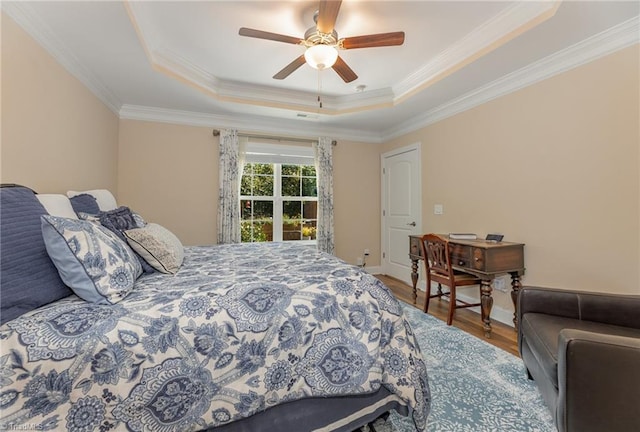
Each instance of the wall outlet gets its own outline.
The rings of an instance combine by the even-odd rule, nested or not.
[[[364,249],[364,256],[369,256],[370,252],[370,250],[368,249]]]
[[[362,257],[358,257],[357,260],[357,265],[359,266],[363,266],[364,262]]]
[[[443,213],[443,205],[441,204],[435,204],[434,207],[434,214],[437,215],[442,215]]]

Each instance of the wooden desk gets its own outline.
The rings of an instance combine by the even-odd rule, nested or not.
[[[483,322],[486,338],[491,336],[491,326],[490,315],[493,304],[492,291],[492,279],[501,274],[510,274],[512,287],[511,296],[514,307],[514,316],[513,320],[516,330],[518,325],[516,311],[518,293],[522,286],[520,280],[525,271],[524,264],[524,244],[519,243],[501,242],[496,243],[483,240],[449,240],[452,267],[457,270],[472,274],[482,279],[481,290],[481,306],[484,318]],[[421,244],[421,236],[415,235],[409,235],[409,255],[412,262],[412,270],[411,274],[413,293],[413,303],[416,304],[419,260],[423,260]],[[447,234],[442,237],[448,238]]]

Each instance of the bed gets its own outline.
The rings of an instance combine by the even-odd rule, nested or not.
[[[398,302],[380,280],[333,256],[293,243],[257,243],[184,248],[184,258],[178,271],[171,275],[158,272],[141,275],[127,296],[114,304],[91,303],[73,294],[38,307],[4,323],[0,328],[0,429],[30,428],[40,430],[105,431],[116,430],[169,432],[202,430],[229,431],[353,431],[391,409],[412,417],[417,430],[425,429],[430,407],[430,395],[426,367],[412,330]],[[33,285],[33,292],[47,288]]]

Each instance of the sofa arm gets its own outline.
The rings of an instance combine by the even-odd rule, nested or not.
[[[640,338],[624,337],[564,328],[559,334],[558,361],[558,416],[557,423],[560,431],[623,431],[640,430]]]
[[[582,291],[525,286],[521,289],[518,296],[518,322],[520,322],[523,315],[529,312],[541,313],[569,318],[610,324],[634,328],[640,328],[640,296],[590,292]]]

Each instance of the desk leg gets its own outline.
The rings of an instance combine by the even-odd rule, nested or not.
[[[418,260],[416,259],[411,259],[411,269],[412,291],[412,296],[413,304],[416,305],[417,297],[417,284],[419,275],[418,274]]]
[[[485,333],[485,337],[491,338],[491,324],[490,315],[493,304],[491,280],[485,280],[483,279],[481,283],[481,314]]]
[[[517,309],[517,301],[519,292],[522,286],[520,279],[520,275],[516,272],[511,273],[512,283],[512,287],[511,298],[514,305],[514,315],[513,319],[514,325],[514,330],[516,331],[518,330]]]

